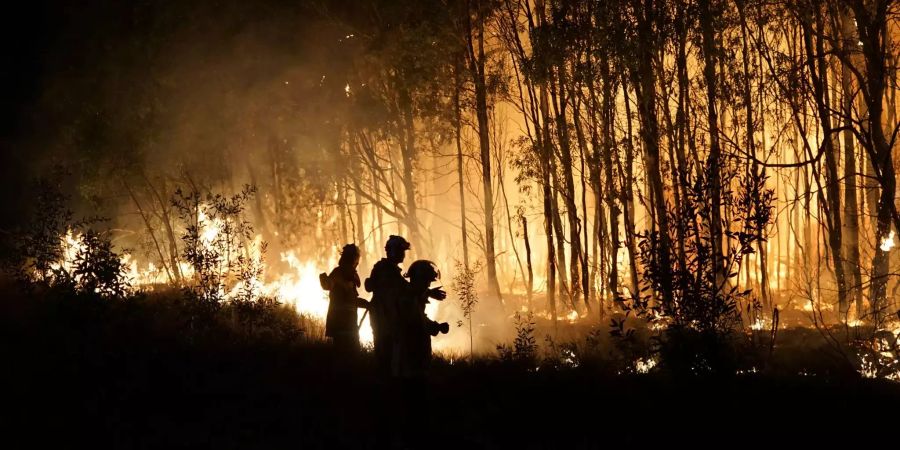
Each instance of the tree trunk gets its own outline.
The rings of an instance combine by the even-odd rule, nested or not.
[[[181,272],[181,268],[178,262],[179,255],[178,244],[179,240],[175,234],[169,210],[168,195],[165,188],[165,182],[163,179],[162,188],[162,194],[158,191],[145,174],[142,174],[145,182],[157,201],[159,209],[159,217],[164,225],[168,241],[170,265],[175,279],[181,282],[184,276]]]
[[[174,283],[175,279],[163,253],[161,247],[154,230],[150,222],[148,214],[145,211],[136,195],[124,177],[121,181],[122,183],[136,207],[145,225],[160,259],[160,263],[164,269],[169,283]]]
[[[549,152],[547,148],[547,144],[545,139],[545,146],[541,150],[541,168],[544,222],[547,252],[547,289],[548,303],[554,326],[557,322],[556,291],[556,273],[553,225],[553,195],[550,177]]]
[[[482,174],[484,214],[485,228],[484,247],[489,288],[497,297],[498,301],[502,304],[502,296],[497,276],[495,245],[494,214],[494,196],[492,183],[487,98],[487,91],[485,77],[484,31],[484,19],[481,8],[477,8],[477,29],[472,29],[470,14],[471,9],[467,7],[466,22],[469,57],[469,66],[475,89],[475,105],[478,128]]]
[[[357,220],[355,224],[356,244],[360,250],[360,263],[361,267],[368,267],[368,253],[365,249],[365,229],[369,227],[364,227],[365,222],[364,213],[363,200],[360,193],[360,187],[358,177],[362,174],[358,171],[354,169],[354,173],[357,174],[354,189],[355,196],[354,199],[356,216]]]
[[[738,0],[737,4],[741,25],[742,49],[742,62],[744,74],[743,96],[746,112],[746,138],[747,152],[754,158],[749,168],[751,177],[755,179],[761,176],[756,159],[755,132],[753,106],[753,93],[751,87],[750,59],[749,30],[746,17],[745,4],[744,0]],[[765,287],[764,273],[760,272],[765,268],[765,241],[763,237],[763,226],[755,229],[757,241],[757,257],[762,268],[759,273],[759,292],[762,298],[762,304],[768,309],[767,291]],[[750,279],[749,272],[751,264],[747,264],[748,273],[747,280],[749,284]]]
[[[520,212],[519,217],[521,221],[523,233],[523,237],[526,253],[527,275],[526,285],[527,303],[529,311],[532,311],[533,305],[532,306],[533,287],[534,279],[531,252],[531,247],[528,232],[528,224],[524,212]]]
[[[461,81],[459,76],[461,68],[460,57],[455,58],[454,79],[455,84],[453,92],[455,137],[457,153],[457,168],[459,191],[460,204],[461,234],[464,267],[469,270],[468,240],[466,211],[464,169],[461,136],[461,110],[460,99]]]
[[[618,268],[618,250],[621,245],[619,235],[619,217],[621,213],[620,209],[616,202],[618,195],[615,178],[613,174],[613,154],[616,150],[615,145],[615,129],[614,125],[615,105],[613,78],[609,70],[609,61],[604,61],[601,66],[603,71],[602,115],[603,119],[604,143],[602,147],[602,154],[605,178],[607,186],[605,198],[609,211],[610,222],[609,226],[610,246],[609,290],[614,299],[619,296]]]
[[[561,195],[564,201],[569,228],[570,257],[569,261],[570,281],[570,292],[573,308],[577,309],[577,299],[581,290],[580,264],[581,252],[581,227],[576,206],[570,133],[566,117],[567,97],[567,76],[565,66],[561,65],[557,68],[559,89],[557,101],[555,102],[555,120],[560,152],[560,163],[562,171],[562,186]]]
[[[825,210],[828,239],[838,291],[839,309],[842,319],[846,320],[847,302],[847,292],[842,253],[842,230],[839,180],[837,172],[837,153],[833,141],[828,95],[827,66],[824,57],[824,47],[821,37],[813,41],[813,34],[820,36],[824,31],[824,25],[818,5],[808,5],[801,14],[801,22],[810,76],[812,80],[813,90],[820,125],[822,129],[824,150],[827,200],[820,206]],[[812,7],[816,9],[814,17],[810,16]],[[815,19],[815,32],[813,29]]]
[[[649,19],[645,19],[642,26],[639,25],[640,54],[638,58],[637,70],[633,75],[633,84],[636,96],[641,127],[640,132],[643,148],[647,180],[649,185],[650,197],[658,231],[659,246],[657,255],[660,272],[660,292],[664,304],[668,306],[672,304],[671,245],[669,234],[669,226],[660,165],[659,138],[656,98],[656,72],[653,64],[655,51],[650,41],[655,34]]]
[[[843,170],[844,184],[844,236],[845,260],[849,279],[847,291],[848,304],[855,304],[857,319],[863,314],[861,290],[862,286],[861,261],[859,247],[859,210],[856,173],[857,168],[856,151],[852,126],[853,105],[851,92],[853,88],[852,75],[849,67],[844,62],[841,66],[841,89],[842,93],[841,104],[844,130],[842,134],[843,140],[844,166]],[[842,32],[842,51],[848,51],[846,42],[852,37],[852,19],[844,13],[840,17]]]
[[[622,87],[626,116],[626,128],[625,161],[624,169],[616,153],[619,172],[619,178],[623,182],[620,202],[623,206],[626,248],[628,249],[631,280],[631,293],[634,297],[640,293],[639,275],[637,265],[637,246],[635,241],[636,229],[635,225],[634,196],[633,189],[634,183],[633,166],[634,155],[632,117],[631,107],[626,84],[622,82]]]
[[[870,286],[870,299],[873,322],[876,327],[882,325],[887,284],[889,273],[889,247],[883,244],[887,241],[891,228],[891,222],[897,218],[894,204],[896,181],[893,167],[892,148],[885,135],[882,122],[886,75],[886,47],[890,45],[887,29],[887,14],[891,1],[879,0],[870,3],[857,0],[849,3],[854,12],[859,40],[865,65],[865,100],[869,116],[864,122],[868,128],[866,147],[870,155],[873,171],[880,187],[876,211],[875,238],[876,247],[872,262],[872,274]]]
[[[710,7],[710,0],[699,0],[699,17],[701,29],[703,54],[703,71],[706,84],[707,104],[707,115],[709,131],[709,141],[710,149],[706,165],[708,180],[710,188],[709,197],[711,202],[710,227],[710,238],[713,250],[711,255],[713,267],[717,282],[721,286],[724,278],[722,258],[722,244],[721,191],[720,168],[722,161],[720,142],[717,104],[717,84],[716,61],[718,56],[717,39],[713,23],[714,17]]]
[[[424,241],[419,230],[418,212],[416,196],[416,185],[414,173],[416,156],[415,139],[414,115],[412,101],[406,91],[401,91],[401,128],[398,133],[401,137],[400,147],[402,163],[402,173],[401,178],[404,189],[407,216],[402,221],[407,227],[410,234],[409,238],[417,252],[422,252],[426,250],[420,247]]]
[[[586,198],[587,188],[585,159],[588,152],[587,143],[580,116],[579,102],[573,100],[572,110],[573,122],[579,149],[579,159],[581,167],[580,181],[581,187],[581,208],[584,215],[585,219],[582,223],[575,210],[575,222],[579,229],[576,235],[584,245],[579,244],[579,256],[575,262],[580,266],[580,274],[582,298],[586,309],[590,312],[591,308],[590,300],[592,296],[592,290],[590,281],[588,260],[589,256],[588,249],[588,238],[587,234],[582,235],[581,233],[587,233],[588,228],[587,223],[587,203]],[[598,185],[595,194],[602,197],[602,187]],[[602,215],[602,210],[596,212]],[[571,245],[575,247],[574,241]],[[597,207],[601,206],[599,202]]]

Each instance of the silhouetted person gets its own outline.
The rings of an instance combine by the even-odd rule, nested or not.
[[[323,289],[329,291],[329,305],[326,320],[325,336],[331,338],[336,349],[342,352],[354,353],[359,350],[359,330],[357,314],[357,308],[369,308],[369,301],[359,298],[357,289],[360,285],[360,279],[356,269],[360,260],[360,250],[355,244],[348,244],[343,247],[338,265],[329,275],[321,274],[320,279]]]
[[[449,323],[439,323],[428,318],[425,309],[429,303],[430,285],[439,278],[439,273],[432,261],[418,260],[410,265],[405,276],[409,278],[410,286],[398,304],[398,323],[393,354],[392,367],[392,376],[419,383],[424,377],[432,356],[431,337],[442,333],[446,334],[449,330]]]
[[[403,277],[399,264],[405,260],[405,252],[410,249],[410,243],[400,236],[391,235],[385,245],[386,257],[375,263],[370,276],[365,283],[366,290],[373,293],[370,309],[370,321],[372,326],[374,350],[377,363],[382,377],[390,374],[397,322],[398,308],[398,301],[410,295],[411,284]],[[446,293],[438,288],[428,290],[428,296],[441,300],[446,298]]]
[[[428,417],[430,413],[426,375],[432,356],[431,337],[441,333],[448,333],[450,324],[436,322],[427,317],[425,310],[429,301],[430,285],[440,277],[432,261],[420,260],[410,264],[406,275],[409,279],[410,286],[398,303],[398,320],[395,335],[392,365],[392,380],[401,401],[402,409],[399,416],[401,436],[411,448],[426,448],[431,447],[428,435]]]

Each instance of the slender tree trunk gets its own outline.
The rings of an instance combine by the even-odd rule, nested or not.
[[[673,297],[672,293],[671,262],[671,244],[669,234],[669,225],[660,164],[659,139],[659,128],[657,116],[656,91],[656,71],[653,65],[655,51],[651,42],[655,33],[651,22],[645,18],[643,26],[639,26],[640,53],[638,57],[637,70],[633,75],[633,81],[637,102],[641,127],[640,132],[643,148],[646,172],[652,206],[658,231],[659,242],[658,255],[658,263],[661,270],[660,283],[660,294],[665,305],[671,305]]]
[[[473,79],[475,91],[475,105],[478,128],[482,174],[484,214],[485,225],[484,244],[488,282],[490,288],[497,297],[498,301],[502,304],[502,296],[497,276],[495,244],[494,213],[494,197],[492,181],[487,99],[487,90],[485,76],[484,29],[484,21],[481,8],[477,7],[477,27],[473,29],[469,12],[472,8],[467,8],[466,21],[470,71]]]
[[[136,207],[145,225],[160,259],[160,262],[165,271],[169,283],[174,283],[175,279],[163,253],[161,247],[154,230],[150,222],[148,214],[145,211],[135,193],[126,180],[122,179],[122,183]]]
[[[631,295],[638,295],[640,291],[639,276],[637,265],[637,246],[635,240],[636,232],[635,223],[634,200],[633,185],[634,187],[633,162],[634,156],[632,116],[629,97],[626,84],[622,82],[622,87],[626,116],[626,128],[625,163],[623,168],[616,153],[619,171],[619,179],[623,181],[621,193],[621,203],[623,207],[626,246],[628,250],[631,281]]]
[[[579,159],[581,166],[580,183],[581,181],[581,208],[585,218],[583,224],[576,211],[575,218],[575,223],[579,228],[577,236],[580,242],[584,243],[583,248],[579,242],[579,256],[576,262],[581,270],[580,276],[582,297],[586,309],[590,312],[591,308],[590,298],[592,292],[589,273],[588,257],[590,256],[587,249],[588,240],[587,233],[588,228],[587,223],[587,206],[586,195],[587,191],[585,157],[588,151],[587,142],[581,121],[580,102],[573,101],[572,110],[574,126],[579,149]],[[602,194],[598,191],[596,191],[598,196]],[[573,241],[572,245],[574,248],[575,244]],[[570,215],[570,225],[572,219]],[[582,236],[581,232],[586,233]]]
[[[822,130],[824,150],[827,200],[820,206],[826,214],[826,226],[833,263],[833,268],[838,289],[839,310],[842,319],[846,320],[847,304],[847,292],[842,253],[842,231],[839,178],[837,172],[837,152],[833,140],[828,95],[828,69],[824,56],[824,46],[820,37],[813,43],[813,34],[820,36],[825,30],[819,6],[814,3],[803,7],[801,22],[807,59],[820,126]]]
[[[670,81],[665,79],[659,83],[665,104],[661,109],[667,124],[669,140],[669,163],[672,168],[673,186],[673,206],[678,218],[674,225],[676,234],[677,268],[684,271],[687,266],[686,235],[688,226],[695,222],[695,218],[687,219],[682,215],[683,205],[687,183],[688,166],[685,154],[685,140],[687,132],[687,94],[690,83],[687,71],[687,53],[689,12],[685,0],[678,0],[676,4],[673,19],[674,33],[673,38],[675,50],[675,74],[677,94],[675,118],[674,123],[668,105],[669,99],[668,88]],[[666,59],[666,46],[660,49],[658,64],[662,67]]]
[[[354,196],[355,210],[357,221],[355,225],[356,237],[356,244],[360,249],[360,265],[363,267],[369,267],[367,252],[365,250],[365,229],[370,227],[364,227],[365,222],[363,200],[360,194],[360,187],[358,177],[354,187],[355,198]],[[357,174],[361,173],[358,171],[353,171]]]
[[[345,181],[340,179],[337,184],[337,190],[338,196],[336,208],[338,209],[338,213],[340,217],[339,223],[340,227],[340,236],[341,242],[345,243],[349,242],[349,235],[350,237],[347,221],[349,213],[349,209],[347,203],[347,199]]]
[[[555,212],[555,196],[553,191],[552,176],[553,167],[552,163],[553,157],[552,143],[549,128],[549,117],[548,96],[546,87],[542,85],[539,100],[539,107],[541,120],[540,129],[543,144],[540,149],[541,180],[543,199],[543,206],[547,253],[547,291],[549,307],[554,324],[556,327],[558,315],[556,300],[557,289],[556,284],[557,279],[556,252],[554,245],[554,219],[558,220],[558,216]]]
[[[549,152],[547,148],[547,144],[545,139],[545,145],[542,150],[541,159],[541,168],[543,203],[544,223],[546,239],[547,257],[547,288],[548,304],[554,325],[557,323],[556,288],[556,270],[553,225],[553,195],[550,177]]]
[[[605,199],[609,210],[610,223],[609,227],[610,247],[609,290],[614,299],[619,296],[618,266],[618,250],[621,245],[619,235],[619,217],[621,212],[617,202],[618,192],[616,188],[616,182],[613,173],[613,153],[616,152],[614,119],[615,115],[615,102],[613,78],[609,70],[609,61],[603,61],[601,65],[603,72],[603,84],[602,107],[604,138],[604,146],[596,151],[602,151],[604,172],[607,186]]]
[[[760,292],[763,307],[770,311],[773,302],[770,295],[769,283],[768,262],[770,245],[770,241],[765,239],[765,224],[761,224],[756,231],[759,242],[759,266]],[[765,103],[765,89],[766,85],[765,74],[763,71],[763,56],[761,51],[757,51],[756,66],[759,79],[757,91],[757,98],[761,111],[764,107]],[[759,129],[766,130],[766,114],[762,112],[759,116],[760,123]],[[768,148],[767,143],[766,132],[760,133],[761,144],[760,148],[764,149]],[[762,36],[764,33],[764,28],[762,24],[757,21],[757,27],[758,35]],[[762,15],[761,6],[757,5],[757,13]],[[765,168],[761,174],[765,178]],[[754,156],[756,156],[756,149],[754,148]],[[775,220],[777,223],[777,214]]]
[[[499,185],[507,220],[507,228],[509,235],[509,244],[511,245],[519,271],[525,282],[527,276],[524,269],[518,249],[517,250],[514,234],[514,228],[512,216],[509,205],[509,202],[504,183],[501,181]],[[504,180],[504,175],[502,171],[503,167],[502,165],[498,164],[498,171],[497,175],[500,180]],[[529,290],[528,296],[531,295]]]
[[[168,240],[169,254],[169,260],[174,277],[179,282],[183,280],[183,276],[180,265],[178,263],[179,252],[177,243],[178,239],[175,234],[172,224],[171,216],[169,214],[168,194],[165,187],[165,182],[163,179],[161,194],[150,181],[144,173],[143,175],[145,182],[157,201],[159,209],[159,218],[164,225]]]
[[[554,150],[550,130],[550,124],[554,122],[549,110],[550,95],[548,93],[549,89],[545,86],[541,90],[540,105],[543,138],[547,168],[547,175],[551,190],[551,194],[549,198],[551,225],[555,233],[556,243],[556,248],[553,253],[556,259],[555,267],[559,283],[559,297],[569,299],[570,303],[572,299],[569,293],[566,276],[565,251],[565,246],[559,210],[557,195],[559,188],[559,183]]]
[[[570,258],[569,262],[570,278],[570,292],[573,308],[577,309],[577,299],[581,290],[580,266],[581,250],[581,226],[575,201],[575,195],[571,142],[567,118],[566,108],[568,103],[567,76],[565,65],[557,67],[559,92],[557,101],[555,123],[559,141],[560,157],[560,164],[562,171],[562,188],[561,193],[565,205],[569,228]]]
[[[373,223],[375,224],[377,231],[376,250],[385,243],[383,226],[384,228],[384,213],[382,208],[373,206],[372,210],[373,218]],[[381,191],[379,178],[377,172],[381,170],[373,164],[370,169],[371,175],[373,179],[373,197],[380,201],[381,197]]]
[[[872,262],[872,274],[870,286],[870,303],[873,320],[876,327],[882,325],[889,269],[889,247],[885,243],[891,231],[892,221],[896,221],[895,198],[896,184],[891,145],[886,138],[882,123],[883,115],[886,75],[886,50],[890,45],[890,36],[887,30],[887,15],[891,2],[886,0],[878,0],[871,2],[856,1],[849,2],[854,12],[859,40],[865,65],[865,98],[868,116],[865,122],[868,128],[867,145],[872,164],[873,173],[878,181],[880,188],[876,210],[875,238],[876,246]]]
[[[616,225],[616,229],[608,230],[604,202],[608,203],[615,194],[615,188],[612,176],[611,158],[610,153],[612,145],[608,135],[608,127],[610,118],[608,114],[609,78],[608,67],[605,59],[600,62],[602,71],[601,80],[604,99],[602,103],[598,101],[594,81],[587,84],[590,103],[590,128],[591,150],[589,154],[590,181],[594,196],[595,213],[593,235],[593,248],[595,259],[591,274],[591,286],[596,286],[598,276],[600,287],[598,300],[600,317],[604,316],[607,297],[616,298],[618,286],[616,261],[618,245],[617,211],[610,207],[611,222]],[[609,175],[605,188],[603,183],[604,169]]]
[[[420,247],[424,242],[419,229],[418,210],[416,196],[416,185],[414,173],[416,157],[414,115],[412,102],[407,91],[402,91],[400,95],[401,101],[401,118],[402,124],[399,134],[402,138],[400,144],[402,167],[401,179],[404,190],[407,216],[402,221],[407,227],[410,234],[410,240],[416,248],[415,252],[422,252],[426,250]]]
[[[558,198],[560,182],[555,160],[551,159],[550,163],[551,171],[551,180],[553,184],[553,196],[551,202],[553,210],[553,222],[556,238],[556,250],[558,275],[560,286],[560,296],[567,299],[572,308],[576,308],[574,296],[570,290],[566,273],[565,250],[565,235],[562,223],[560,208]]]
[[[468,238],[467,227],[464,170],[461,135],[462,124],[461,123],[461,110],[460,99],[461,81],[459,76],[461,69],[460,57],[455,58],[454,79],[455,84],[453,92],[455,137],[457,153],[457,168],[460,205],[461,233],[464,267],[469,270]]]
[[[853,88],[852,75],[848,66],[845,62],[841,67],[841,106],[844,130],[842,134],[844,159],[843,175],[844,191],[844,237],[845,259],[849,281],[847,291],[848,303],[855,305],[857,319],[863,314],[861,290],[862,285],[861,261],[859,247],[859,203],[857,199],[857,184],[856,172],[857,168],[856,153],[852,128],[853,124],[852,116],[853,112],[852,93]],[[852,36],[852,19],[843,12],[840,17],[842,32],[842,51],[848,52],[847,43]]]
[[[519,217],[521,221],[523,237],[526,253],[527,272],[526,289],[528,310],[532,312],[533,305],[532,303],[534,278],[532,262],[531,247],[528,232],[528,226],[527,219],[524,212],[520,212]]]
[[[710,0],[699,0],[699,19],[702,33],[703,63],[703,71],[706,84],[708,125],[710,150],[707,161],[707,174],[710,187],[709,197],[711,201],[710,228],[710,237],[713,249],[711,257],[714,271],[716,275],[717,283],[722,283],[724,278],[722,258],[722,245],[721,190],[720,167],[722,161],[719,131],[719,123],[717,107],[717,83],[716,62],[718,58],[717,38],[713,23],[714,17],[710,5]]]
[[[750,176],[755,179],[761,176],[756,160],[755,129],[754,123],[753,94],[751,83],[750,61],[749,30],[746,17],[745,4],[744,0],[737,0],[737,4],[741,25],[742,49],[742,62],[744,74],[743,97],[746,111],[745,126],[747,152],[755,158],[749,166]],[[764,268],[765,250],[766,243],[763,238],[763,228],[761,226],[755,229],[757,240],[757,257]],[[768,309],[767,294],[761,273],[757,272],[760,276],[759,281],[759,292],[762,298],[762,304]],[[748,271],[748,284],[750,280],[749,272],[751,264],[746,264]]]

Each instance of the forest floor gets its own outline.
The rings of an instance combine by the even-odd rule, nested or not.
[[[149,323],[171,312],[133,306],[112,308],[100,302],[78,300],[48,301],[3,294],[0,306],[0,346],[4,439],[21,448],[65,447],[122,448],[374,448],[386,442],[393,448],[589,448],[674,446],[782,448],[786,445],[896,444],[900,383],[860,378],[849,373],[797,372],[760,373],[722,377],[689,377],[658,373],[621,375],[594,365],[554,367],[506,364],[495,358],[479,358],[474,363],[436,359],[416,407],[376,375],[370,352],[351,362],[339,361],[329,345],[308,341],[288,345],[274,340],[240,338],[228,333],[187,334]],[[805,357],[814,362],[817,350]]]

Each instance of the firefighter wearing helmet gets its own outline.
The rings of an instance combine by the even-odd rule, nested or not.
[[[423,378],[431,360],[431,337],[442,333],[446,334],[449,330],[449,324],[445,322],[439,323],[428,318],[425,309],[429,301],[430,285],[440,278],[440,274],[432,261],[418,260],[410,265],[405,276],[409,279],[410,287],[408,294],[399,304],[399,324],[392,364],[392,375],[405,379],[419,379]]]
[[[372,297],[369,309],[374,341],[374,352],[381,373],[386,376],[390,374],[399,319],[400,309],[400,303],[413,295],[412,285],[403,276],[399,265],[404,261],[406,251],[410,249],[410,243],[401,236],[391,235],[385,245],[386,256],[376,263],[372,269],[370,277],[365,280],[365,290],[372,293]],[[438,288],[427,290],[427,296],[439,300],[446,298],[446,293]]]

